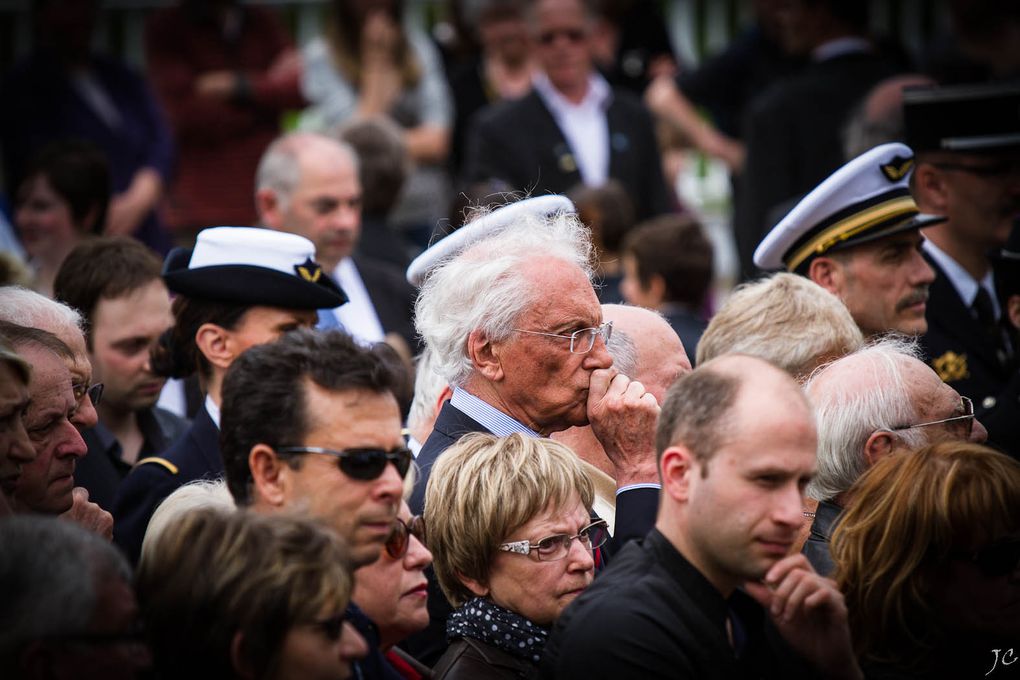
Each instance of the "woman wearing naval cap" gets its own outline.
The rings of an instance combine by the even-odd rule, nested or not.
[[[152,354],[153,371],[169,377],[185,377],[197,371],[206,399],[188,432],[163,455],[142,459],[122,484],[113,511],[115,522],[114,539],[136,563],[144,533],[155,506],[175,489],[189,481],[223,475],[223,466],[218,444],[220,391],[224,375],[234,359],[251,346],[273,341],[289,330],[316,325],[316,309],[337,307],[347,301],[343,292],[314,260],[315,251],[312,241],[293,234],[246,227],[216,227],[200,231],[194,249],[174,249],[165,262],[163,276],[170,291],[176,295],[172,308],[175,321]]]

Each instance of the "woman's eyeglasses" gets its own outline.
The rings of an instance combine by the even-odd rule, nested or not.
[[[314,454],[322,454],[337,457],[339,469],[347,476],[357,480],[368,481],[374,480],[382,475],[388,463],[393,463],[400,477],[405,478],[414,456],[409,449],[403,447],[390,450],[371,448],[356,448],[337,450],[319,447],[281,447],[276,452],[283,455]]]
[[[409,548],[411,535],[425,546],[425,524],[423,516],[413,516],[406,522],[397,517],[394,521],[393,528],[384,545],[387,554],[394,560],[400,560],[405,556]]]
[[[572,541],[576,539],[580,541],[582,545],[591,550],[598,548],[605,544],[609,536],[606,521],[600,520],[588,525],[580,530],[576,535],[558,534],[546,537],[534,543],[526,540],[504,543],[499,546],[499,550],[524,555],[530,555],[534,553],[539,561],[555,561],[565,558],[569,553]]]

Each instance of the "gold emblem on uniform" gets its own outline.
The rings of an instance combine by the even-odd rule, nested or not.
[[[969,373],[966,354],[958,354],[952,351],[948,351],[932,361],[932,366],[935,371],[943,382],[949,382],[964,379],[969,377]]]
[[[904,158],[900,156],[896,156],[887,163],[881,165],[880,168],[887,179],[892,182],[898,182],[911,170],[914,164],[914,157]]]
[[[577,165],[573,154],[566,152],[559,157],[558,162],[561,171],[568,173],[574,173],[577,169]]]
[[[321,266],[317,263],[308,258],[303,264],[295,266],[295,270],[301,278],[308,282],[317,283],[322,274]]]

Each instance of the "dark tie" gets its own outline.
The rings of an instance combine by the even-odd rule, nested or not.
[[[985,335],[996,349],[1001,363],[1004,358],[1004,346],[1002,332],[997,322],[990,294],[983,286],[979,286],[977,294],[972,305],[972,311]]]

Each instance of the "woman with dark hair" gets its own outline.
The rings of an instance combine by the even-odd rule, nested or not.
[[[868,678],[978,678],[997,671],[1009,673],[998,654],[1020,651],[1020,463],[983,445],[955,442],[945,442],[883,457],[849,490],[854,501],[833,532],[832,545],[836,580],[846,599],[852,638]]]
[[[223,377],[235,358],[251,346],[271,342],[287,331],[316,325],[318,308],[333,308],[347,301],[345,295],[314,261],[314,244],[301,236],[264,229],[236,227],[218,227],[201,231],[194,249],[175,249],[168,257],[163,276],[169,290],[177,295],[172,306],[175,321],[152,354],[153,372],[170,377],[185,377],[197,371],[205,400],[187,433],[163,455],[141,459],[120,487],[113,512],[116,521],[114,538],[133,561],[137,561],[146,526],[156,505],[179,486],[192,480],[224,474],[219,445],[219,415]]]
[[[111,196],[111,180],[107,161],[101,150],[89,141],[71,139],[50,143],[31,162],[17,191],[15,221],[23,246],[35,273],[35,290],[52,298],[54,279],[64,259],[83,239],[102,232]]]
[[[449,150],[452,107],[438,52],[426,36],[405,28],[402,22],[404,0],[333,0],[324,34],[307,45],[303,51],[304,67],[302,90],[311,105],[303,115],[301,127],[325,133],[354,118],[389,117],[401,127],[408,154],[417,164],[390,219],[392,223],[411,228],[419,226],[430,234],[432,226],[441,216],[435,197],[448,195],[448,182],[443,167]]]
[[[314,520],[282,515],[268,516],[206,508],[188,512],[161,531],[142,561],[137,576],[137,589],[158,678],[203,678],[259,680],[343,680],[351,676],[351,662],[367,653],[365,641],[344,617],[354,582],[349,552],[337,534]]]

